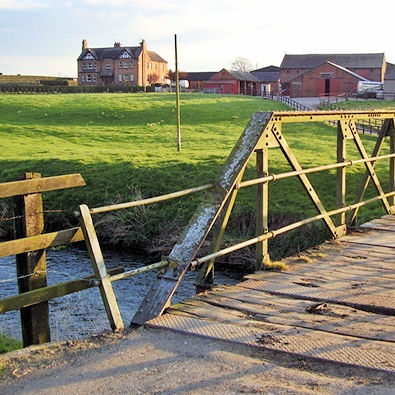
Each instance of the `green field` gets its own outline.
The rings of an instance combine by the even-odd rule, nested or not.
[[[207,183],[217,176],[225,160],[247,123],[253,112],[286,109],[281,103],[251,97],[202,95],[185,94],[181,96],[182,114],[182,153],[177,152],[175,116],[175,96],[170,94],[70,94],[66,95],[0,95],[0,141],[1,153],[0,182],[12,181],[20,178],[27,171],[39,172],[46,176],[80,172],[87,183],[87,187],[45,194],[45,210],[62,210],[62,213],[46,213],[46,230],[61,229],[77,223],[72,213],[83,202],[91,207],[149,197]],[[172,201],[133,210],[121,211],[95,217],[99,234],[103,243],[141,249],[160,254],[170,247],[194,210],[203,195],[197,194]],[[302,165],[308,167],[336,162],[336,128],[323,124],[284,125],[284,133]],[[270,217],[272,225],[276,226],[312,215],[315,211],[297,180],[284,180],[270,184]],[[241,190],[230,225],[229,240],[253,236],[255,188]],[[288,245],[283,239],[272,243],[276,258],[292,253],[322,239],[325,235],[323,227],[312,226],[305,230],[295,233]],[[332,171],[310,176],[327,209],[335,208],[335,194],[336,172]],[[286,172],[290,168],[279,151],[270,150],[270,173]],[[349,204],[353,201],[362,167],[349,169]],[[375,205],[363,211],[362,219],[383,214],[380,206]],[[3,217],[12,216],[11,208],[3,203],[0,207]],[[255,164],[253,160],[247,170],[245,178],[254,178]],[[364,136],[369,152],[373,148],[374,137]],[[3,221],[0,225],[5,232],[9,222]],[[348,159],[358,158],[354,148]]]

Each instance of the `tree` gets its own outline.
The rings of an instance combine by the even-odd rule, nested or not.
[[[251,62],[247,58],[243,57],[238,57],[236,58],[235,58],[231,65],[232,70],[249,72],[249,71],[253,70],[253,66]]]

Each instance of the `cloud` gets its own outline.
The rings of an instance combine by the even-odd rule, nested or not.
[[[0,0],[0,9],[4,10],[17,11],[22,11],[30,9],[33,9],[44,8],[48,6],[42,2],[32,1],[27,0],[23,1],[7,0]]]

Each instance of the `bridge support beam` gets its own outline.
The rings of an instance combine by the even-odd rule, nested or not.
[[[169,264],[165,272],[152,286],[136,313],[132,319],[132,324],[141,324],[160,315],[169,305],[174,293],[199,249],[231,194],[240,175],[257,146],[264,130],[272,117],[272,112],[266,113],[255,113],[226,161],[215,188],[210,189],[206,193],[204,201],[196,211],[168,257]]]

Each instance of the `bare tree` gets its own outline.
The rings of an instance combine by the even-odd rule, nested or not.
[[[253,66],[249,59],[248,59],[244,57],[239,57],[235,58],[231,65],[231,67],[233,70],[240,71],[244,71],[248,72],[252,70],[253,68]]]

